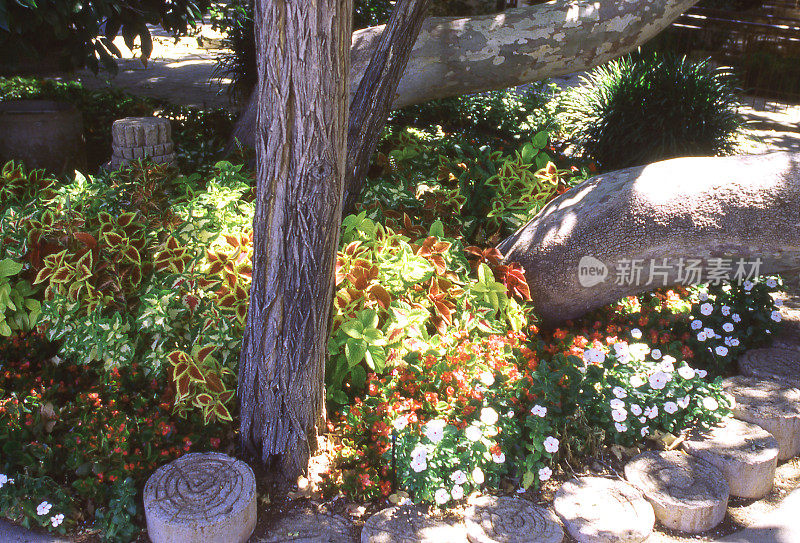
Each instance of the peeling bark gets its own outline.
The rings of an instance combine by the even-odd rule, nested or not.
[[[271,464],[289,482],[304,471],[320,424],[324,421],[324,366],[327,352],[335,257],[338,248],[345,168],[349,51],[351,32],[352,0],[318,0],[312,3],[283,0],[259,0],[256,5],[256,33],[259,75],[256,143],[257,171],[253,272],[248,316],[240,363],[238,392],[241,409],[241,441],[245,450],[266,464]]]
[[[397,91],[393,107],[397,108],[434,99],[516,86],[591,68],[629,52],[655,36],[699,0],[619,0],[613,1],[557,0],[547,3],[510,9],[500,14],[462,18],[429,18],[425,22]],[[352,90],[356,88],[377,48],[384,26],[377,26],[355,32],[352,37],[350,78]],[[253,97],[241,117],[233,136],[246,145],[252,146],[255,121]]]

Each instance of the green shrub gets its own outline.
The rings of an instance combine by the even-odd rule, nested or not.
[[[724,154],[734,151],[733,137],[743,121],[737,110],[737,95],[730,75],[722,70],[714,69],[706,62],[692,63],[683,58],[657,54],[643,57],[628,57],[613,61],[592,71],[582,85],[566,92],[562,97],[559,117],[567,134],[583,154],[598,161],[604,170],[609,171],[685,155],[700,156]]]

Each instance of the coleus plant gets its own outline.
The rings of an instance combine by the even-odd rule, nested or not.
[[[213,355],[216,347],[212,345],[196,346],[189,352],[177,350],[169,354],[172,377],[176,387],[175,410],[182,414],[192,407],[201,409],[206,423],[216,420],[231,421],[232,417],[226,404],[229,404],[235,395],[235,373],[220,363]]]

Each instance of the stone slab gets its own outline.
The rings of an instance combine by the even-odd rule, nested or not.
[[[403,505],[385,509],[368,518],[362,530],[361,543],[467,543],[466,531],[463,524],[450,523],[433,517],[422,506]]]
[[[779,450],[778,443],[771,434],[759,426],[732,418],[727,418],[719,424],[709,429],[694,428],[683,443],[683,447],[689,454],[703,459],[719,469],[728,483],[731,495],[743,498],[758,499],[769,493],[773,486]]]
[[[132,148],[138,148],[159,145],[171,141],[171,127],[170,120],[156,117],[127,117],[113,121],[112,132],[113,144],[119,147]]]
[[[579,543],[638,543],[648,539],[656,522],[653,508],[640,491],[624,481],[600,477],[583,477],[570,480],[563,484],[556,494],[553,504],[553,508],[562,521],[568,533]]]
[[[563,530],[551,511],[520,498],[487,496],[477,499],[465,513],[465,521],[469,543],[561,543],[563,539]]]
[[[245,543],[255,528],[257,519],[255,478],[252,469],[241,461],[220,453],[191,453],[158,468],[145,485],[143,496],[148,533],[153,543]]]
[[[738,364],[741,373],[748,376],[770,379],[774,379],[782,383],[796,387],[800,386],[800,349],[790,348],[786,343],[767,348],[748,350],[739,357]]]
[[[657,519],[665,527],[687,533],[700,533],[712,529],[722,521],[726,513],[729,494],[728,484],[719,470],[705,461],[678,451],[649,451],[634,457],[625,467],[625,475],[629,482],[642,491],[652,505]]]
[[[773,380],[742,376],[735,376],[723,380],[723,388],[736,399],[736,404],[733,409],[734,416],[738,419],[759,425],[774,436],[779,446],[778,462],[800,455],[800,389],[788,386]]]
[[[341,516],[307,510],[291,511],[266,530],[267,534],[256,539],[253,543],[354,543],[353,524]]]

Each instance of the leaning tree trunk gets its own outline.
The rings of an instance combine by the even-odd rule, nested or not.
[[[430,0],[398,0],[394,7],[385,31],[360,83],[351,104],[348,136],[347,173],[343,208],[346,214],[351,212],[359,195],[372,155],[376,149],[395,95],[396,89],[405,69],[413,47],[421,28]]]
[[[622,0],[597,2],[593,0],[557,0],[508,10],[501,14],[459,18],[429,18],[424,23],[401,81],[392,107],[396,108],[440,98],[511,87],[588,69],[630,52],[662,31],[699,0]],[[378,46],[384,25],[356,31],[352,37],[350,78],[351,89],[355,90]],[[255,93],[238,121],[232,137],[247,146],[254,146],[255,108]]]
[[[241,440],[244,448],[290,480],[305,469],[324,412],[324,371],[333,288],[334,264],[339,238],[344,175],[348,108],[348,79],[352,0],[317,0],[313,2],[291,2],[287,0],[257,0],[255,18],[259,78],[256,140],[257,168],[256,208],[254,222],[254,261],[249,311],[241,358],[238,389],[241,411]]]

